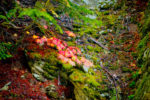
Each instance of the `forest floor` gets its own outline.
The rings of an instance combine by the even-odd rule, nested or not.
[[[9,60],[0,63],[0,86],[1,90],[0,91],[0,99],[3,100],[27,100],[27,99],[49,100],[43,89],[45,87],[51,84],[49,81],[47,81],[43,83],[36,80],[31,73],[27,68],[27,66],[23,65],[24,63],[24,59],[20,58],[22,57],[22,55],[18,55],[18,57],[9,59]],[[19,60],[23,59],[22,60],[22,61]]]
[[[136,59],[131,55],[134,51],[136,53],[135,48],[139,40],[139,38],[136,31],[133,31],[138,29],[133,28],[136,26],[133,24],[129,27],[134,29],[126,33],[121,33],[121,35],[117,36],[116,36],[112,34],[106,35],[105,38],[109,38],[111,36],[113,41],[121,41],[126,40],[117,46],[114,42],[109,42],[110,47],[109,51],[110,50],[114,52],[105,53],[101,52],[100,56],[101,61],[103,61],[105,67],[104,68],[110,73],[105,75],[108,76],[108,80],[106,80],[112,82],[108,85],[116,85],[115,88],[117,89],[118,93],[121,93],[125,95],[128,95],[130,90],[129,85],[132,82],[128,81],[131,76],[131,72],[136,70],[138,69],[136,65]],[[49,100],[43,89],[47,86],[51,84],[57,84],[57,82],[55,83],[50,81],[40,82],[35,79],[32,75],[27,66],[29,65],[25,64],[25,62],[26,62],[23,56],[23,54],[18,54],[20,55],[16,55],[16,57],[8,59],[7,61],[3,62],[0,63],[1,67],[0,68],[0,87],[2,91],[0,92],[0,96],[1,100],[6,100],[6,99],[10,100],[13,99],[22,100],[23,98],[28,99],[34,99]],[[116,83],[115,84],[109,75],[109,74],[114,78]],[[57,88],[61,89],[63,88],[59,87]],[[61,91],[63,90],[59,90],[57,91]]]
[[[112,87],[116,90],[117,94],[123,95],[125,99],[126,98],[135,91],[131,91],[133,88],[135,83],[132,83],[132,76],[137,73],[135,72],[139,69],[138,68],[136,64],[136,57],[134,57],[134,53],[137,53],[136,48],[140,39],[138,32],[138,28],[136,24],[132,23],[124,23],[126,28],[127,29],[119,30],[121,32],[117,33],[116,31],[110,32],[108,34],[102,35],[102,37],[105,41],[103,42],[105,45],[107,49],[100,52],[96,53],[96,57],[98,58],[98,61],[104,66],[101,66],[106,77],[107,77],[106,82],[108,86]],[[55,84],[57,87],[57,91],[60,93],[66,89],[63,86],[59,85],[57,80],[53,81],[46,80],[45,82],[40,82],[35,79],[32,75],[30,69],[28,65],[25,57],[23,53],[19,53],[22,51],[19,51],[17,55],[12,58],[10,58],[5,61],[1,61],[0,64],[0,99],[3,100],[21,100],[25,99],[42,100],[50,100],[46,94],[44,88],[45,88],[51,84]],[[88,39],[85,35],[74,42],[75,45],[80,47],[87,51],[87,53],[85,53],[85,56],[92,56],[96,52],[90,51],[90,47],[95,48],[99,45],[100,42],[94,42],[99,40],[101,38],[97,39],[93,38],[92,43],[89,37]],[[60,36],[60,37],[63,41],[63,38],[67,38],[68,37]],[[128,13],[129,17],[131,17],[129,11]],[[107,30],[102,30],[104,31],[108,30],[106,29]],[[122,25],[122,23],[119,24]]]

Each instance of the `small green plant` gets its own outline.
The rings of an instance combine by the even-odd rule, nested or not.
[[[135,83],[136,85],[135,81],[132,81],[129,85],[129,87],[133,88],[134,86],[135,88]]]
[[[148,33],[140,42],[138,46],[138,49],[144,48],[147,44],[148,40],[149,42],[149,37],[150,33]]]
[[[132,95],[128,96],[129,100],[133,100],[134,96],[135,95]]]
[[[13,57],[12,56],[9,52],[10,48],[11,50],[12,45],[10,43],[6,43],[2,42],[1,44],[0,42],[0,60],[2,60],[3,58],[3,60],[7,58]]]
[[[138,70],[136,73],[133,73],[132,78],[135,79],[139,76]]]

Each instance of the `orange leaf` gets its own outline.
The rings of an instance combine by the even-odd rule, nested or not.
[[[73,32],[69,31],[65,31],[68,36],[72,37],[76,37],[76,36]]]
[[[135,67],[136,65],[137,64],[131,63],[130,66]]]

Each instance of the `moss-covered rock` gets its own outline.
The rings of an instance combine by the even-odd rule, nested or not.
[[[45,80],[42,74],[44,73],[43,67],[44,67],[45,62],[41,61],[35,61],[33,64],[33,61],[30,61],[29,64],[30,67],[33,75],[36,79],[40,81],[44,81]]]
[[[46,92],[49,97],[55,99],[59,99],[59,95],[57,91],[57,87],[56,86],[52,84],[53,85],[51,85],[47,87],[46,88]]]
[[[83,92],[81,87],[83,87],[81,85],[77,84],[73,86],[75,86],[74,92],[75,96],[75,99],[78,100],[88,100],[89,99],[88,96],[86,96],[84,92]]]
[[[149,92],[150,94],[150,76],[148,72],[147,72],[145,73],[144,73],[141,80],[140,79],[137,85],[136,84],[137,89],[135,95],[134,100],[148,100],[150,95]]]
[[[139,61],[140,66],[142,67],[141,70],[141,77],[136,83],[137,90],[136,91],[134,96],[134,100],[149,100],[150,94],[150,66],[149,68],[150,64],[150,52],[149,48],[144,44],[147,43],[149,40],[149,35],[146,35],[141,41],[139,45],[139,48],[141,48],[139,54],[139,59],[137,60],[142,60],[142,62]]]

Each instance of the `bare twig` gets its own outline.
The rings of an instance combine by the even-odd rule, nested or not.
[[[120,100],[119,99],[118,93],[117,86],[114,76],[112,75],[111,74],[103,65],[104,64],[100,63],[101,68],[105,71],[112,80],[114,84],[116,91],[116,100]]]
[[[110,50],[108,48],[104,46],[104,45],[93,38],[91,37],[87,38],[91,40],[100,46],[101,47],[105,49],[106,50]]]
[[[15,29],[23,29],[23,27],[19,27],[14,24],[10,22],[8,23]]]
[[[14,24],[10,21],[8,21],[9,25],[11,25],[13,28],[18,29],[22,29],[24,27],[19,27]],[[7,11],[1,6],[0,5],[0,9],[2,9],[5,14],[5,15],[7,18],[6,14],[7,16]]]

